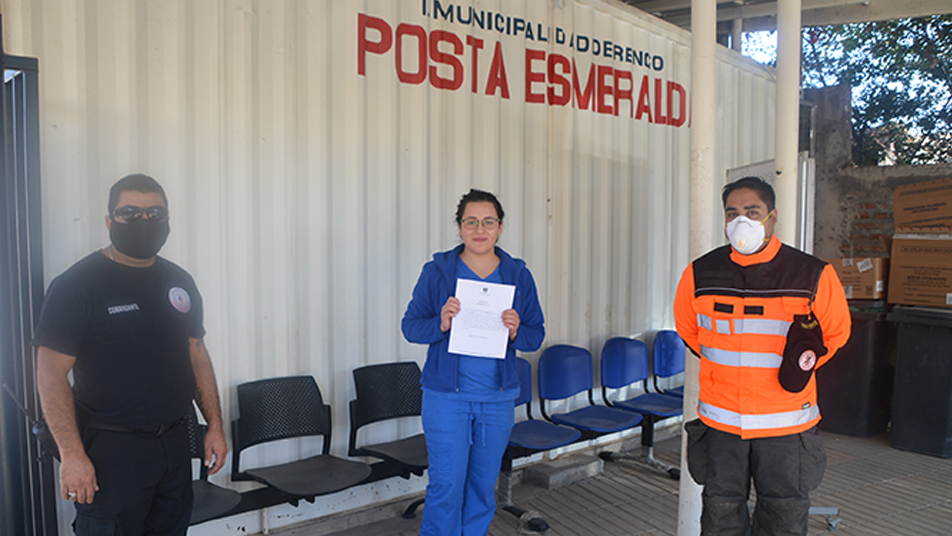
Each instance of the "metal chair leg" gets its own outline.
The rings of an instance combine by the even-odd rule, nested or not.
[[[416,515],[416,511],[419,506],[425,502],[425,497],[424,497],[412,502],[412,503],[407,507],[402,515],[403,519],[415,519]]]
[[[839,517],[839,507],[829,507],[811,506],[808,511],[808,515],[823,515],[827,516],[827,526],[829,531],[834,531],[841,520]],[[755,512],[756,504],[748,504],[748,511],[751,515]]]
[[[681,473],[680,468],[672,466],[654,458],[653,453],[653,447],[642,446],[640,454],[634,454],[623,452],[618,452],[604,451],[599,453],[599,457],[606,461],[612,462],[623,461],[632,461],[637,463],[641,463],[668,473],[671,478],[679,481]]]
[[[811,506],[809,509],[809,515],[822,515],[827,516],[827,525],[829,531],[834,531],[841,520],[839,517],[839,507],[829,507]]]
[[[650,414],[644,414],[642,423],[641,452],[637,455],[621,452],[603,452],[598,455],[603,459],[609,461],[629,460],[644,464],[657,469],[667,472],[670,477],[675,480],[679,480],[681,472],[679,467],[672,466],[654,458],[653,453],[654,431],[654,425],[657,420],[657,416]]]
[[[519,532],[522,534],[541,534],[548,530],[549,527],[546,521],[540,517],[538,512],[524,510],[515,505],[512,500],[512,457],[507,453],[503,459],[501,490],[501,500],[503,510],[513,515],[519,519]]]

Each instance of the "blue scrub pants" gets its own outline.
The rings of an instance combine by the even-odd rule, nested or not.
[[[514,401],[468,402],[431,394],[424,390],[422,409],[422,420],[428,452],[428,482],[420,536],[486,536],[496,508],[495,487],[504,452],[507,446],[514,420]]]

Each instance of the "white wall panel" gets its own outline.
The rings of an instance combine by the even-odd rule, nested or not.
[[[6,52],[39,58],[40,76],[45,271],[48,279],[109,240],[103,222],[108,187],[123,175],[140,171],[157,177],[169,193],[173,231],[163,254],[192,272],[205,296],[207,336],[221,388],[226,421],[236,417],[235,385],[252,379],[289,374],[314,374],[334,412],[333,453],[346,453],[347,403],[354,395],[350,370],[365,364],[411,359],[423,362],[426,348],[403,341],[399,323],[420,269],[433,252],[453,247],[458,240],[453,220],[456,202],[471,186],[497,192],[507,212],[501,246],[526,260],[535,275],[547,321],[547,344],[572,343],[597,351],[607,338],[671,327],[673,290],[688,259],[689,116],[681,127],[656,122],[668,113],[664,94],[656,107],[655,83],[676,82],[690,93],[689,34],[611,0],[479,0],[439,2],[440,7],[454,6],[454,20],[434,16],[435,0],[112,0],[1,0]],[[773,157],[774,82],[767,71],[725,49],[718,52],[718,168],[723,170]],[[618,114],[526,101],[526,49],[574,60],[582,86],[592,68],[623,76],[618,89],[632,94],[619,102]],[[428,58],[423,83],[401,82],[397,72],[397,27],[402,23],[459,37],[462,86],[455,91],[432,86],[432,74],[452,79],[453,69]],[[407,484],[361,488],[299,509],[276,508],[262,518],[241,518],[246,527],[285,524],[422,489],[418,479]],[[384,20],[395,38],[388,52],[365,54],[365,75],[358,74],[359,13]],[[532,23],[534,36],[480,28],[467,20],[470,8]],[[593,53],[596,39],[663,58],[658,70]],[[283,462],[312,448],[291,442],[252,453],[247,463]],[[497,43],[504,56],[509,95],[485,92]],[[369,438],[383,440],[419,429],[413,422],[371,428]],[[416,37],[402,40],[404,71],[417,72]],[[546,94],[545,61],[536,61],[533,70],[544,75],[531,90]],[[647,110],[638,110],[643,77],[648,78]],[[469,37],[482,40],[475,72]],[[589,51],[567,46],[580,35],[588,38]],[[609,93],[601,105],[614,111],[615,101]],[[437,50],[453,53],[446,41]],[[213,479],[230,486],[224,474]]]

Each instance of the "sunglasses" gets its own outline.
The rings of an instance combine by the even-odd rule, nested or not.
[[[133,206],[123,206],[112,211],[111,215],[114,220],[123,223],[127,223],[135,220],[146,219],[151,221],[162,222],[168,220],[169,216],[169,212],[167,208],[163,206],[155,206],[142,208]]]

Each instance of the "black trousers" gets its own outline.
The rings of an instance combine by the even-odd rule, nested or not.
[[[809,493],[820,484],[826,465],[826,457],[821,436],[815,427],[800,434],[768,438],[745,440],[736,435],[710,428],[699,420],[686,423],[685,429],[688,434],[688,466],[694,480],[704,487],[701,523],[702,536],[804,536],[808,533]],[[756,490],[757,500],[752,521],[747,505],[752,479]]]
[[[73,525],[76,536],[184,536],[187,532],[192,505],[191,464],[187,426],[179,424],[162,435],[118,432],[87,428],[82,431],[87,454],[94,465],[99,488],[91,504],[76,504],[77,515]]]

